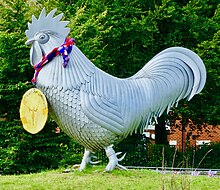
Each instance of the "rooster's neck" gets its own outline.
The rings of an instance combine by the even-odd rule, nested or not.
[[[73,44],[71,53],[67,56],[69,57],[69,61],[66,67],[63,67],[63,60],[62,56],[58,56],[53,59],[53,60],[43,67],[43,69],[41,70],[37,79],[37,87],[40,86],[47,87],[52,87],[67,90],[67,89],[71,90],[74,88],[78,88],[87,82],[91,80],[91,78],[94,74],[96,69],[97,69],[91,61],[74,45]]]

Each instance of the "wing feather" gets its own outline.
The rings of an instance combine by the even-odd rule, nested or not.
[[[94,121],[101,126],[106,129],[118,135],[121,135],[123,131],[123,120],[120,114],[119,108],[118,107],[118,112],[115,108],[115,104],[106,99],[105,99],[103,103],[103,99],[105,98],[97,96],[90,93],[87,93],[83,91],[81,91],[81,101],[82,109],[86,116],[90,119]],[[113,107],[112,109],[112,105],[114,105]]]

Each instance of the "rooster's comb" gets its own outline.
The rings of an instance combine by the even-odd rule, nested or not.
[[[45,8],[43,8],[38,19],[33,15],[32,16],[32,23],[28,23],[28,30],[25,31],[25,33],[28,39],[29,39],[33,38],[36,33],[42,31],[48,30],[56,32],[61,34],[65,36],[66,37],[70,31],[70,29],[65,27],[69,22],[70,21],[60,21],[63,15],[63,13],[60,14],[54,17],[53,16],[56,11],[56,9],[53,9],[47,16]]]

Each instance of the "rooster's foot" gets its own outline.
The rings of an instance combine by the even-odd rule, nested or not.
[[[112,149],[113,145],[108,146],[106,149],[105,147],[106,154],[109,159],[109,162],[105,169],[106,172],[111,171],[117,167],[118,168],[122,170],[127,170],[126,167],[123,166],[118,163],[119,162],[123,160],[126,154],[126,152],[121,158],[117,158],[118,155],[122,153],[121,152],[115,153],[114,149],[113,148]]]
[[[87,164],[92,164],[92,165],[97,164],[101,161],[92,161],[92,157],[93,158],[97,159],[97,157],[93,155],[94,154],[90,151],[85,149],[83,158],[79,168],[79,172],[80,171],[84,170]]]

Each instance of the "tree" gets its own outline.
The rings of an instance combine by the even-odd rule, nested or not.
[[[1,14],[0,21],[1,25],[0,38],[0,173],[7,174],[29,173],[41,170],[47,168],[57,168],[61,159],[65,157],[64,150],[68,150],[66,146],[73,147],[74,143],[68,136],[63,133],[56,134],[54,129],[58,126],[50,119],[45,127],[39,134],[35,135],[28,134],[22,127],[19,115],[19,109],[22,96],[27,89],[33,87],[30,81],[33,75],[33,70],[30,65],[29,60],[29,48],[25,44],[26,38],[24,32],[27,27],[27,20],[25,15],[30,13],[26,12],[28,11],[32,12],[26,1],[6,1],[0,5]]]
[[[206,7],[206,11],[205,16],[202,20],[203,20],[203,26],[201,23],[202,32],[198,32],[197,36],[202,36],[202,38],[199,42],[195,48],[195,50],[200,56],[204,62],[206,66],[207,74],[207,80],[204,88],[202,92],[191,100],[189,104],[187,101],[182,101],[180,106],[175,110],[182,117],[186,119],[191,119],[195,126],[200,127],[203,123],[204,125],[209,124],[216,125],[220,123],[219,116],[219,99],[220,95],[218,89],[220,84],[219,79],[220,70],[219,57],[219,47],[218,49],[219,31],[220,30],[219,21],[220,16],[219,7],[214,2],[212,7],[208,2],[205,7]],[[206,38],[204,34],[207,34]]]
[[[155,11],[157,15],[159,31],[157,37],[162,45],[161,47],[172,46],[183,46],[188,48],[199,52],[200,46],[197,48],[200,43],[205,43],[210,40],[211,40],[213,35],[219,30],[218,17],[219,19],[219,8],[218,3],[214,2],[211,3],[207,1],[190,1],[185,3],[183,8],[181,4],[170,1],[167,1],[163,4],[157,9]],[[164,117],[167,119],[176,120],[176,116],[179,117],[180,115],[185,122],[187,119],[192,119],[195,124],[201,125],[202,122],[207,122],[207,107],[201,102],[209,101],[208,96],[204,96],[209,82],[211,82],[210,78],[217,79],[217,75],[213,75],[210,77],[209,68],[205,58],[202,54],[199,54],[204,61],[206,65],[208,73],[207,83],[202,93],[196,96],[189,102],[185,101],[181,101],[179,107],[172,110],[177,113],[172,115],[175,117]],[[157,134],[165,134],[160,132],[165,130],[164,124],[162,128],[157,128],[159,131],[154,132]],[[215,58],[210,57],[211,60],[214,60]],[[213,89],[217,90],[216,85]],[[218,109],[216,106],[214,110]],[[212,115],[209,119],[214,117]],[[210,108],[212,107],[206,104]],[[188,124],[184,122],[186,126]],[[216,71],[216,67],[214,70]]]
[[[206,63],[207,75],[207,80],[205,88],[203,92],[200,96],[200,106],[201,114],[199,118],[200,119],[204,122],[216,125],[220,123],[220,91],[218,90],[220,87],[220,83],[219,79],[220,73],[220,56],[219,54],[220,50],[219,45],[220,35],[220,31],[216,32],[212,39],[209,42],[208,40],[201,43],[198,47],[198,51],[199,55],[204,59],[202,60]],[[196,108],[198,108],[199,107],[197,102],[194,103],[197,103]]]

